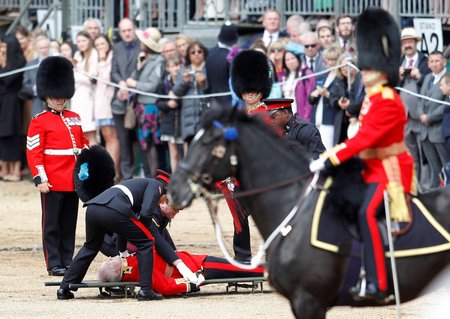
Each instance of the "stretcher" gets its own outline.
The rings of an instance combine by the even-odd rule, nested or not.
[[[101,296],[116,297],[135,297],[135,288],[141,284],[138,282],[104,282],[96,280],[85,280],[78,284],[70,284],[69,289],[92,288],[98,288]],[[213,284],[227,284],[226,288],[226,292],[230,292],[233,288],[235,293],[240,288],[252,289],[252,293],[258,290],[263,293],[263,282],[267,280],[263,277],[243,277],[241,278],[213,279],[205,280],[202,284],[202,286]],[[51,281],[53,282],[44,282],[44,286],[59,286],[60,282]]]

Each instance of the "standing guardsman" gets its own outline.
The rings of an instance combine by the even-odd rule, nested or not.
[[[408,153],[405,143],[404,129],[407,122],[406,111],[401,99],[394,89],[399,80],[400,32],[398,25],[390,14],[379,8],[372,7],[361,13],[356,26],[356,40],[358,51],[358,66],[361,70],[363,83],[366,89],[366,96],[359,115],[359,129],[355,136],[346,140],[321,156],[310,164],[311,171],[315,172],[327,167],[335,166],[357,155],[364,161],[365,167],[362,172],[362,176],[367,185],[363,204],[358,213],[358,221],[363,243],[363,275],[359,283],[349,291],[358,300],[374,300],[380,303],[385,303],[389,286],[383,241],[377,221],[377,217],[384,212],[384,190],[389,193],[391,218],[400,221],[408,221],[408,213],[404,193],[413,192],[413,157]]]
[[[27,137],[27,160],[36,186],[41,194],[43,246],[44,256],[49,276],[63,276],[72,260],[75,243],[75,236],[79,199],[75,191],[73,174],[77,157],[82,149],[88,147],[88,141],[82,133],[80,115],[65,109],[74,94],[75,88],[73,67],[69,60],[61,57],[48,57],[42,61],[37,72],[36,85],[38,97],[46,103],[46,109],[34,117],[30,124]]]

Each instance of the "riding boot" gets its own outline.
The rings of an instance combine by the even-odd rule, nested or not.
[[[388,304],[394,300],[392,295],[390,296],[385,292],[378,290],[376,284],[371,282],[367,281],[365,276],[359,280],[356,286],[351,288],[349,292],[353,297],[355,301],[371,300],[381,305]]]

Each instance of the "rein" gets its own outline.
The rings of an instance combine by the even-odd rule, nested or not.
[[[317,188],[317,182],[320,174],[316,173],[303,194],[299,198],[295,205],[283,220],[272,232],[265,241],[260,244],[257,254],[252,257],[250,265],[245,264],[238,262],[232,258],[225,245],[223,238],[221,225],[217,213],[217,200],[220,198],[226,196],[217,196],[210,194],[210,192],[202,186],[197,184],[197,188],[195,194],[199,197],[203,198],[206,203],[212,219],[217,241],[222,252],[227,261],[231,264],[242,269],[252,270],[261,265],[261,261],[266,251],[279,234],[280,234],[284,237],[288,235],[292,229],[292,226],[288,224],[297,213],[312,190]]]
[[[244,191],[240,191],[237,193],[232,193],[227,195],[223,194],[211,195],[209,196],[220,199],[221,198],[239,198],[246,197],[262,193],[285,187],[300,181],[305,180],[309,178],[315,174],[309,172],[308,173],[292,178],[288,180],[282,181],[269,186],[262,187],[250,190]]]
[[[207,170],[205,173],[195,172],[183,161],[178,164],[178,168],[185,171],[192,176],[187,181],[191,191],[195,196],[203,198],[206,203],[212,219],[216,235],[216,238],[224,256],[230,264],[240,268],[250,270],[258,267],[266,251],[278,235],[287,236],[292,229],[292,226],[288,224],[297,213],[305,200],[313,189],[317,188],[317,182],[319,178],[319,174],[308,173],[283,181],[267,186],[240,192],[236,194],[212,194],[205,186],[211,184],[213,180],[211,171]],[[257,254],[253,256],[250,265],[237,262],[232,258],[227,249],[223,240],[222,231],[217,212],[217,200],[224,198],[241,198],[253,195],[260,194],[287,186],[314,176],[303,194],[299,198],[295,205],[283,220],[272,232],[264,242],[260,244]],[[231,172],[231,179],[236,176],[238,162],[234,143],[240,134],[235,127],[226,127],[217,120],[213,122],[214,126],[222,131],[225,144],[219,144],[215,145],[211,152],[208,162],[216,166],[217,160],[222,160],[226,152],[226,143],[231,149],[231,154],[229,157]],[[193,141],[197,142],[204,133],[204,129],[198,132]]]

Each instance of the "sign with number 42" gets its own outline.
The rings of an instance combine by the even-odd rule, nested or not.
[[[426,18],[414,18],[414,27],[418,34],[421,38],[421,42],[418,43],[418,50],[424,53],[428,54],[434,51],[443,51],[443,42],[442,25],[440,19]]]

